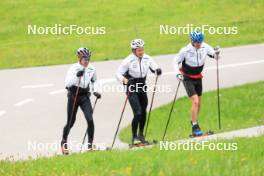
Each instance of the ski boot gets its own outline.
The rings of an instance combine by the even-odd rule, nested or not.
[[[141,144],[141,142],[138,137],[132,137],[132,145],[137,145]]]
[[[138,138],[141,142],[143,145],[148,145],[150,143],[146,140],[145,139],[145,138],[143,134],[139,134]]]
[[[94,141],[90,140],[88,142],[87,150],[89,151],[93,150],[93,142]]]
[[[198,124],[194,124],[196,125],[192,125],[192,135],[193,137],[202,136],[203,134],[203,133],[200,128]]]
[[[67,145],[67,140],[63,139],[62,138],[61,145],[61,150],[63,155],[69,155],[68,144]]]

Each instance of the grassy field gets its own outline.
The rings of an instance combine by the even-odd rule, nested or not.
[[[93,152],[82,154],[75,154],[66,157],[60,156],[29,161],[10,162],[4,161],[0,161],[0,175],[25,175],[29,176],[34,175],[88,175],[86,176],[95,175],[126,176],[133,175],[137,176],[148,175],[158,175],[162,176],[166,175],[181,175],[222,176],[238,175],[243,176],[258,176],[263,175],[264,153],[263,144],[264,136],[256,138],[245,138],[228,140],[217,142],[223,142],[227,145],[231,143],[237,143],[237,151],[225,151],[217,150],[213,151],[207,150],[195,150],[191,151],[177,150],[160,150],[159,145],[153,148],[134,151],[115,151]]]
[[[264,113],[263,109],[264,105],[264,83],[262,80],[261,82],[249,84],[232,88],[221,89],[221,109],[222,129],[218,130],[218,121],[217,100],[216,91],[205,93],[202,98],[202,104],[200,114],[199,123],[203,131],[212,130],[217,133],[225,131],[260,125],[264,125]],[[171,140],[187,138],[191,132],[190,117],[190,111],[191,103],[188,97],[184,97],[177,100],[175,104],[175,108],[171,118],[171,122],[168,129],[166,139]],[[168,116],[172,104],[168,104],[154,110],[151,115],[148,133],[148,139],[154,139],[161,140],[163,135]],[[120,137],[123,140],[127,142],[131,142],[131,127],[130,126],[122,130]]]
[[[149,149],[122,151],[115,150],[111,151],[93,152],[82,154],[74,154],[66,157],[62,156],[58,156],[50,158],[41,158],[36,160],[20,161],[16,162],[8,161],[0,161],[0,175],[99,175],[161,175],[183,175],[220,176],[238,175],[243,176],[254,175],[258,176],[263,175],[264,153],[264,136],[253,138],[237,138],[230,140],[215,141],[214,143],[224,142],[228,145],[231,143],[237,143],[238,150],[234,151],[230,150],[229,151],[217,150],[212,151],[207,149],[187,151],[181,150],[160,150],[159,145]],[[222,108],[223,130],[217,132],[264,124],[264,114],[263,110],[264,102],[264,82],[253,83],[233,88],[224,89],[221,91],[222,97]],[[175,105],[176,109],[172,118],[172,122],[168,132],[167,139],[172,140],[188,136],[190,129],[188,118],[189,101],[185,98],[181,98]],[[217,125],[215,103],[215,92],[204,93],[203,106],[200,123],[204,129],[217,129]],[[169,105],[166,105],[153,111],[149,134],[150,138],[159,138],[167,116]],[[124,140],[129,142],[130,136],[130,129],[126,128],[121,135]]]
[[[75,53],[75,49],[81,46],[91,47],[94,61],[122,58],[130,53],[129,42],[136,37],[140,37],[144,39],[146,43],[146,52],[152,55],[172,53],[176,53],[182,46],[189,42],[188,35],[160,35],[159,26],[161,25],[184,26],[189,23],[197,26],[208,24],[212,26],[237,26],[239,31],[238,35],[206,35],[206,41],[213,45],[219,45],[223,47],[230,46],[254,43],[260,43],[264,41],[264,19],[263,15],[264,7],[264,1],[260,0],[236,0],[232,1],[224,0],[220,1],[208,0],[199,1],[195,0],[178,1],[174,0],[158,1],[153,2],[149,0],[119,1],[100,0],[94,1],[68,1],[58,0],[18,1],[2,0],[0,3],[0,13],[1,19],[0,38],[1,42],[0,47],[0,68],[10,68],[36,66],[72,63],[76,61]],[[106,26],[106,35],[27,35],[27,26],[35,24],[41,26],[52,26],[59,24],[66,26],[73,24],[81,26]]]

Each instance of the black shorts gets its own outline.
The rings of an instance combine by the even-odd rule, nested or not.
[[[191,97],[194,95],[196,95],[201,96],[202,94],[202,79],[193,79],[186,77],[184,77],[183,83],[186,90],[188,96]]]

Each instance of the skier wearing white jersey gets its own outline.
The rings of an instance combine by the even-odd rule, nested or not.
[[[146,111],[148,103],[148,99],[146,91],[146,78],[149,70],[157,75],[161,75],[162,71],[150,56],[144,53],[144,41],[141,39],[132,40],[131,45],[132,53],[127,57],[123,61],[119,67],[117,71],[116,76],[119,81],[127,86],[127,91],[126,93],[134,115],[132,122],[132,144],[138,144],[140,143],[145,144],[149,143],[145,140],[143,133],[145,125],[146,119]]]
[[[201,73],[203,70],[205,62],[207,56],[217,59],[216,55],[220,53],[220,48],[213,48],[209,45],[204,42],[204,33],[197,31],[193,31],[190,35],[191,41],[188,45],[181,49],[175,58],[176,64],[175,63],[176,77],[181,81],[182,81],[186,90],[187,94],[190,98],[192,102],[191,114],[192,136],[199,136],[204,135],[198,123],[198,117],[201,105],[202,89],[202,79],[203,77]]]
[[[91,91],[97,98],[101,98],[101,94],[97,92],[97,88],[96,83],[97,80],[95,67],[90,64],[90,60],[91,54],[90,50],[86,48],[79,48],[77,51],[78,63],[73,64],[68,71],[66,77],[65,81],[66,89],[68,90],[67,117],[67,122],[63,130],[61,145],[62,153],[67,155],[69,154],[67,142],[68,135],[76,119],[76,115],[79,107],[81,108],[84,114],[88,127],[88,147],[91,148],[92,146],[94,135],[94,128],[93,113],[90,99]]]

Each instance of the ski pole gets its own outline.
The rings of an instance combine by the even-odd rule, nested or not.
[[[178,82],[180,83],[178,83],[175,95],[173,101],[170,111],[168,119],[166,125],[162,140],[163,142],[167,131],[167,130],[171,117],[173,109],[174,109],[174,106],[177,96],[181,81]]]
[[[129,88],[128,91],[125,101],[124,105],[122,109],[121,115],[119,121],[115,134],[111,147],[112,148],[113,148],[117,135],[119,129],[123,116],[125,109],[128,99],[129,93],[130,95]]]
[[[85,139],[88,133],[88,129],[87,127],[85,134],[83,138],[82,145],[83,147],[85,140]],[[94,112],[98,98],[96,97],[92,110],[92,114]]]
[[[72,121],[73,116],[75,109],[78,95],[80,86],[81,78],[83,77],[80,77],[78,81],[77,89],[75,95],[73,105],[71,114],[68,128],[67,129],[67,135],[69,132]]]
[[[150,107],[148,115],[147,122],[145,130],[145,136],[146,138],[149,123],[151,115],[152,108],[154,100],[155,93],[156,91],[156,87],[158,79],[158,75],[156,75],[155,84],[154,83],[154,88],[151,101]]]
[[[220,111],[220,97],[219,93],[220,95],[219,90],[219,63],[218,62],[219,58],[219,54],[216,54],[216,58],[217,70],[217,96],[218,110],[218,121],[219,129],[221,129],[221,117],[220,114],[221,116]]]

